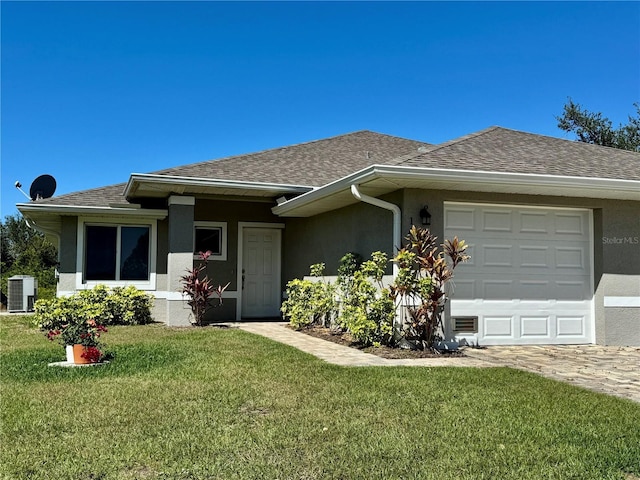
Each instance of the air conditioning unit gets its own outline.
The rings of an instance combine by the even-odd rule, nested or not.
[[[37,279],[31,276],[21,275],[16,275],[8,279],[8,284],[7,288],[8,296],[8,312],[24,312],[33,311],[35,302],[37,298]]]

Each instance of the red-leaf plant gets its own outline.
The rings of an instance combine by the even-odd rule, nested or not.
[[[464,240],[459,240],[456,236],[452,241],[446,240],[442,246],[444,251],[438,252],[437,239],[429,230],[413,226],[406,238],[408,243],[399,251],[394,260],[398,265],[399,272],[390,290],[397,304],[405,306],[408,316],[405,320],[405,338],[419,348],[433,350],[437,341],[442,340],[443,324],[442,316],[447,298],[444,286],[453,278],[453,271],[458,264],[466,261],[471,257],[466,252],[467,246]],[[450,266],[444,258],[445,253],[451,260]]]
[[[231,282],[227,283],[224,287],[220,285],[214,287],[212,282],[206,274],[202,279],[201,274],[206,270],[207,260],[213,252],[209,251],[205,252],[199,252],[201,263],[191,269],[188,269],[186,274],[181,277],[183,288],[182,293],[187,299],[187,304],[191,307],[193,316],[192,321],[195,325],[202,326],[205,315],[210,306],[210,300],[215,295],[218,300],[218,306],[223,304],[222,295]]]

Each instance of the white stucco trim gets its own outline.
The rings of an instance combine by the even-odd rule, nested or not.
[[[604,296],[604,307],[617,307],[628,308],[626,307],[635,308],[640,308],[640,296],[636,297],[632,296]]]
[[[153,295],[156,299],[165,299],[171,301],[180,301],[185,300],[181,292],[163,291],[153,291],[148,293]],[[224,291],[222,297],[224,299],[237,299],[239,296],[238,292],[232,291]]]
[[[194,206],[195,204],[195,197],[191,196],[183,196],[173,195],[169,197],[168,201],[168,205],[181,205]]]

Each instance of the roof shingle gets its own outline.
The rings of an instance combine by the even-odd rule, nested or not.
[[[501,127],[491,128],[432,147],[428,152],[405,157],[399,164],[406,166],[533,174],[632,180],[640,180],[640,154],[634,152],[506,129]]]

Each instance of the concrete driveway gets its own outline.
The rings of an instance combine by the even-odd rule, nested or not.
[[[480,349],[465,348],[465,358],[386,359],[345,346],[340,345],[291,330],[283,322],[240,322],[232,325],[238,328],[287,344],[313,355],[327,362],[343,366],[357,367],[376,366],[478,367],[507,366],[537,373],[546,377],[566,382],[592,390],[632,400],[640,403],[640,347],[607,347],[591,345],[583,346],[497,346]]]

